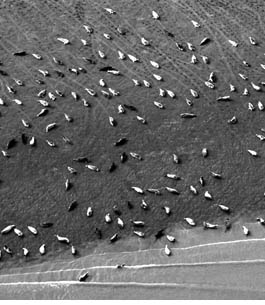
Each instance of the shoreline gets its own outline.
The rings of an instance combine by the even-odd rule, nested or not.
[[[265,260],[263,254],[265,250],[265,228],[257,223],[246,223],[252,234],[248,237],[242,233],[241,223],[235,223],[230,231],[224,233],[222,228],[215,230],[205,230],[201,227],[191,229],[179,229],[178,224],[167,231],[176,237],[177,242],[171,244],[163,238],[155,243],[147,239],[134,238],[128,239],[121,247],[121,242],[111,247],[103,243],[94,249],[93,253],[76,258],[66,259],[61,258],[56,260],[19,268],[2,269],[0,276],[0,292],[1,298],[11,298],[15,295],[22,299],[41,299],[45,298],[78,299],[144,299],[215,298],[217,294],[219,298],[244,298],[265,297],[263,273],[265,272]],[[84,283],[80,283],[77,278],[85,272],[89,272],[89,279]],[[169,246],[172,252],[172,256],[166,256],[164,250],[165,243]],[[125,264],[124,268],[118,269],[117,264]],[[32,287],[34,287],[34,294],[32,294]],[[140,293],[134,294],[137,290]],[[122,247],[123,251],[118,251]]]
[[[54,265],[74,264],[76,262],[84,260],[90,257],[99,257],[107,255],[112,255],[127,254],[154,251],[164,248],[165,244],[169,245],[171,249],[180,250],[190,250],[198,248],[219,246],[220,245],[227,245],[237,243],[245,243],[265,240],[265,226],[263,226],[258,223],[246,223],[245,225],[250,229],[250,236],[245,236],[241,228],[242,224],[238,222],[233,224],[232,228],[228,231],[224,233],[224,229],[221,225],[218,229],[205,229],[202,227],[197,227],[189,229],[180,229],[178,224],[167,229],[166,234],[172,235],[176,238],[176,242],[171,243],[164,237],[155,241],[153,237],[145,238],[130,237],[126,240],[118,240],[115,244],[111,244],[107,241],[102,241],[92,248],[91,242],[88,246],[80,245],[80,249],[81,255],[75,257],[70,254],[70,250],[61,250],[55,257],[51,257]],[[35,269],[50,270],[49,266],[52,262],[50,259],[40,262],[34,264],[34,257],[32,261],[27,261],[24,266],[12,267],[4,262],[1,267],[0,279],[4,271],[9,270],[22,270]]]

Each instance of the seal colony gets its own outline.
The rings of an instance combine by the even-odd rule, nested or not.
[[[25,213],[35,210],[35,217],[22,217],[24,225],[7,211],[1,217],[1,259],[14,255],[30,256],[31,252],[45,255],[55,243],[64,244],[74,256],[78,253],[78,244],[86,242],[82,237],[87,234],[93,239],[108,239],[111,244],[125,237],[128,231],[138,239],[153,235],[157,238],[165,238],[165,256],[171,256],[170,244],[178,239],[165,231],[167,227],[176,221],[186,227],[202,226],[206,229],[230,228],[229,212],[236,214],[236,205],[228,197],[238,191],[230,187],[230,179],[237,166],[223,150],[239,156],[235,159],[240,163],[241,155],[254,168],[263,162],[262,145],[265,135],[262,125],[264,105],[263,96],[265,60],[265,49],[259,35],[248,31],[241,35],[222,31],[215,19],[219,12],[206,1],[198,1],[198,5],[190,1],[171,2],[163,7],[162,3],[153,1],[148,9],[143,3],[139,29],[133,27],[123,10],[116,4],[112,7],[97,3],[82,4],[80,0],[70,7],[48,1],[43,1],[43,9],[49,11],[50,15],[43,16],[37,4],[21,1],[13,5],[7,1],[0,9],[8,14],[2,18],[15,28],[15,32],[29,40],[30,44],[16,43],[6,34],[1,41],[1,92],[0,96],[2,139],[1,143],[2,161],[1,183],[4,190],[1,196],[5,196],[5,183],[12,199],[12,181],[5,182],[6,169],[21,172],[18,176],[23,182],[23,168],[29,171],[28,182],[43,173],[44,179],[49,180],[49,174],[53,177],[55,189],[47,198],[55,203],[38,208],[27,207]],[[68,31],[63,29],[64,19],[60,17],[51,37],[38,37],[37,42],[28,34],[32,29],[31,24],[21,22],[29,15],[32,20],[50,18],[52,22],[57,22],[55,17],[56,9],[69,13],[87,5],[81,12],[88,11],[87,17],[75,17],[75,27]],[[168,23],[173,22],[164,11],[170,8],[179,9],[181,14],[180,22],[189,28],[190,36],[168,27]],[[47,193],[46,186],[38,185],[37,192],[30,193],[36,185],[19,186],[28,200],[38,201]],[[246,131],[253,141],[242,141],[241,136],[244,125],[250,126]],[[263,202],[264,189],[260,183],[258,196],[253,204]],[[92,132],[83,132],[78,125],[85,127],[93,121],[97,128],[91,127]],[[198,129],[207,146],[198,146],[198,134],[194,135]],[[208,129],[216,124],[221,126],[221,134]],[[242,235],[251,235],[249,229],[242,223]],[[101,194],[108,203],[101,206],[97,201]],[[212,14],[208,22],[202,18],[208,9]],[[56,226],[60,218],[72,225]],[[197,169],[192,159],[192,153],[201,164]],[[213,23],[220,35],[217,39],[211,28]],[[85,273],[79,276],[79,281],[85,281],[89,274]],[[9,211],[11,202],[7,201],[2,209]],[[187,201],[193,202],[199,208],[187,207]],[[257,215],[257,221],[263,226],[263,215]],[[20,7],[26,13],[17,19]],[[220,53],[216,58],[212,51],[215,47]],[[55,5],[55,12],[50,12],[49,4]],[[171,133],[176,136],[173,150]],[[230,135],[230,148],[224,138]],[[237,26],[241,24],[240,15],[235,21]],[[10,119],[14,123],[8,132]],[[215,219],[222,219],[222,222],[212,223]],[[140,179],[144,172],[149,177]],[[158,147],[162,153],[153,153]],[[78,223],[80,228],[75,232],[74,228]],[[260,126],[253,128],[251,121]],[[189,143],[194,143],[197,150],[191,147]],[[260,203],[256,211],[263,209]],[[241,189],[242,195],[248,189]],[[230,62],[237,68],[232,69]],[[208,210],[211,216],[206,218]],[[38,160],[31,165],[31,160]],[[82,195],[87,190],[87,197]]]

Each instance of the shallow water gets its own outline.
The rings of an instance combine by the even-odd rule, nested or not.
[[[229,233],[225,234],[219,230],[214,232],[206,230],[202,236],[201,229],[190,231],[185,230],[172,232],[178,239],[177,245],[170,245],[173,256],[167,257],[164,253],[164,240],[160,242],[157,249],[149,249],[132,252],[108,252],[85,256],[80,259],[47,264],[14,270],[4,270],[0,276],[1,281],[0,288],[0,298],[5,299],[13,298],[26,299],[184,299],[264,299],[264,258],[263,254],[265,245],[264,228],[256,224],[247,224],[253,235],[247,238],[242,237],[241,227],[238,223]],[[89,276],[85,284],[77,281],[78,276],[87,271],[89,272]],[[116,269],[117,263],[125,263],[124,269]],[[137,244],[134,238],[131,243]]]

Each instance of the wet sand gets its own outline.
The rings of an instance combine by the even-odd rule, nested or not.
[[[263,127],[264,111],[248,111],[247,104],[250,100],[255,106],[264,96],[264,89],[258,92],[251,89],[250,98],[241,95],[247,83],[237,76],[245,72],[256,85],[264,80],[264,72],[259,64],[264,62],[263,21],[265,4],[261,1],[187,1],[114,1],[110,3],[118,13],[113,18],[104,11],[105,1],[71,1],[70,6],[64,1],[9,1],[0,2],[0,57],[6,76],[0,76],[6,106],[1,107],[0,125],[2,150],[12,136],[18,143],[9,151],[10,158],[2,158],[0,164],[0,216],[1,228],[13,223],[24,232],[24,238],[19,238],[14,234],[0,235],[0,246],[7,244],[14,252],[13,258],[4,252],[0,265],[0,298],[45,298],[207,298],[263,298],[263,278],[264,228],[256,224],[247,224],[264,215],[264,144],[254,136]],[[205,221],[223,224],[228,215],[219,209],[218,204],[229,205],[231,212],[229,216],[233,224],[233,231],[189,229],[183,218],[192,217],[199,226]],[[47,117],[35,117],[42,108],[37,101],[37,93],[44,88],[63,91],[65,95],[52,102]],[[172,257],[164,255],[165,238],[156,241],[154,236],[159,229],[175,232],[177,241],[172,247]],[[120,97],[106,99],[101,96],[98,80],[103,77],[109,86],[120,91]],[[191,51],[178,52],[176,42],[186,45],[187,40],[195,44],[199,64],[190,65]],[[124,49],[142,59],[138,66],[127,60],[123,62],[117,59],[117,49]],[[145,240],[134,237],[131,219],[145,221]],[[73,259],[69,246],[58,243],[54,234],[66,235],[78,250],[79,255]],[[153,79],[150,59],[159,61],[164,82],[158,84]],[[83,155],[100,168],[100,172],[92,172],[72,159]],[[144,189],[159,188],[163,195],[156,196],[147,192],[142,196],[131,191],[133,185]],[[25,103],[19,109],[5,88],[7,83],[16,87],[16,97]],[[99,70],[106,65],[113,65],[123,73],[120,77],[109,75]],[[129,157],[127,162],[120,163],[120,153],[138,152],[144,160],[139,161]],[[216,90],[208,90],[204,84],[213,70],[217,75]],[[158,96],[159,86],[176,91],[176,99]],[[120,116],[117,112],[117,107],[125,102],[138,109]],[[132,77],[151,80],[152,88],[133,86]],[[21,141],[21,133],[36,137],[37,144],[33,147]],[[125,224],[124,230],[117,227],[117,216],[112,209],[117,205]],[[36,71],[49,68],[50,76],[43,79],[43,85],[37,85],[35,79],[43,77]],[[71,95],[73,91],[86,98],[92,106],[85,108],[80,99],[76,102]],[[88,283],[77,284],[77,276],[84,270],[89,270]],[[231,93],[232,103],[216,103],[216,97]],[[71,38],[71,45],[61,46],[56,40],[59,35]],[[87,71],[78,75],[69,72],[69,67],[83,66]],[[188,111],[194,112],[197,117],[191,120],[181,119],[180,114]],[[244,237],[239,223],[248,225],[252,233],[249,237]],[[162,13],[159,23],[152,19],[150,7]],[[29,55],[18,59],[12,54],[19,49],[25,49]],[[83,88],[94,87],[98,94],[97,99],[88,95]],[[58,127],[47,134],[44,129],[50,122],[58,122]],[[236,39],[241,43],[236,52],[228,43],[228,39]],[[124,147],[115,147],[114,143],[121,137],[129,138]],[[173,173],[182,177],[181,181],[168,180],[164,173]],[[147,48],[139,43],[142,35],[151,40],[151,46]],[[26,230],[28,225],[34,225],[40,233],[35,237]],[[41,257],[37,251],[42,243],[47,244],[47,254]],[[116,232],[120,238],[115,244],[109,246],[109,238]],[[78,205],[74,211],[68,212],[69,203],[77,199]],[[211,39],[209,44],[200,47],[200,40],[208,35]],[[105,213],[111,213],[114,222],[106,224],[104,220]],[[83,24],[91,25],[95,31],[90,35],[84,30]],[[166,191],[165,187],[177,188],[181,194],[175,195]],[[62,68],[53,62],[52,55],[65,62]],[[191,87],[200,93],[200,98],[196,99],[190,96]],[[157,109],[153,104],[154,99],[164,104],[166,109]],[[22,118],[30,121],[31,128],[25,130],[21,122]],[[254,158],[248,154],[247,149],[257,150],[260,157]],[[136,114],[145,117],[148,123],[144,125],[136,120]],[[175,165],[171,159],[174,152],[180,157],[181,162]],[[226,122],[235,114],[239,124],[231,125]],[[210,65],[204,65],[200,55],[209,55]],[[25,86],[15,86],[14,77],[23,79]],[[44,229],[40,225],[44,221],[53,222],[53,227]],[[109,116],[115,117],[118,125],[114,128],[109,124]],[[89,218],[85,215],[89,205],[94,209],[93,217]],[[149,205],[149,210],[143,210],[140,206],[143,197]],[[30,248],[29,258],[23,258],[22,247]],[[39,61],[31,56],[32,52],[42,53],[43,59]],[[201,152],[203,147],[209,148],[209,156],[203,159]],[[97,55],[100,48],[106,52],[107,58],[103,60]],[[65,145],[62,136],[70,137],[74,145]],[[195,18],[202,26],[197,30],[190,23]],[[126,35],[120,35],[116,29],[120,25],[126,29]],[[114,38],[110,41],[105,41],[102,32],[107,32]],[[68,177],[73,186],[65,192],[65,181]],[[256,37],[258,46],[250,45],[249,36]],[[110,174],[109,169],[111,162],[117,163],[117,169]],[[237,87],[237,92],[229,93],[229,82]],[[211,171],[221,173],[222,179],[212,178]],[[58,145],[53,149],[46,144],[47,138]],[[198,189],[197,197],[190,192],[190,184]],[[205,199],[205,190],[214,195],[211,201]],[[186,96],[194,100],[192,108],[185,102]],[[70,124],[64,118],[65,112],[74,118]],[[70,174],[67,165],[77,169],[77,175]],[[163,209],[165,205],[172,209],[169,217]],[[94,63],[83,62],[82,56],[88,56]],[[54,69],[61,69],[65,75],[62,79]],[[102,240],[95,233],[96,227],[102,231]],[[127,266],[121,270],[114,267],[124,262]],[[88,40],[88,46],[83,47],[80,38]],[[199,182],[201,175],[207,183],[203,187]],[[250,68],[242,64],[243,59],[250,63]],[[128,207],[127,201],[131,202],[132,208]]]
[[[13,83],[13,76],[24,80],[26,86],[16,87],[16,97],[25,102],[21,109],[12,104],[10,97],[6,98],[7,107],[1,107],[1,142],[5,144],[12,136],[18,140],[17,145],[9,151],[11,157],[1,162],[0,192],[2,228],[13,222],[24,232],[25,238],[21,239],[13,234],[0,237],[0,245],[8,244],[15,254],[13,259],[7,256],[2,257],[6,264],[25,264],[21,248],[26,247],[30,249],[33,262],[46,260],[38,256],[38,249],[43,242],[47,245],[48,260],[68,249],[56,241],[54,234],[66,235],[76,246],[86,243],[91,245],[91,252],[98,243],[95,227],[102,231],[102,238],[106,240],[116,233],[124,240],[132,235],[133,228],[129,219],[140,219],[145,221],[145,234],[152,237],[159,229],[165,228],[177,222],[184,228],[183,218],[189,216],[199,223],[206,221],[223,223],[226,216],[216,204],[228,204],[231,210],[230,218],[234,221],[243,215],[249,221],[253,221],[264,212],[264,199],[262,187],[264,183],[264,168],[262,144],[254,135],[261,126],[264,118],[262,111],[249,112],[245,107],[247,99],[240,94],[246,83],[235,76],[241,69],[257,82],[262,81],[264,74],[257,67],[263,59],[263,42],[261,26],[255,17],[249,19],[250,10],[235,10],[237,1],[226,1],[231,15],[224,18],[222,1],[217,5],[207,1],[153,1],[149,4],[162,14],[160,23],[156,25],[150,15],[150,7],[140,1],[127,1],[114,5],[119,13],[113,19],[103,11],[103,3],[91,1],[68,6],[62,2],[46,1],[21,1],[14,5],[9,1],[2,2],[1,39],[0,53],[3,63],[2,67],[9,75],[0,79],[4,83]],[[239,28],[236,22],[232,30],[244,40],[256,28],[255,37],[260,42],[257,48],[244,44],[238,53],[253,65],[247,70],[227,45],[227,39],[231,29],[229,21],[235,13],[241,25],[247,18],[253,28]],[[165,78],[163,86],[176,92],[177,99],[158,97],[159,84],[152,80],[153,88],[135,87],[130,78],[132,71],[138,79],[152,79],[152,72],[148,66],[151,59],[161,61],[161,73]],[[37,93],[44,88],[48,90],[58,89],[65,92],[65,97],[57,97],[56,103],[52,102],[47,117],[35,117],[41,108],[37,101]],[[108,85],[119,90],[121,95],[110,100],[88,96],[83,87],[94,86],[99,92],[98,81],[104,77]],[[197,56],[205,54],[211,59],[211,65],[189,65],[191,51],[179,52],[176,48],[175,41],[181,42],[192,41],[196,48]],[[146,188],[159,188],[164,193],[160,197],[146,192],[144,198],[151,208],[146,212],[140,206],[142,196],[135,194],[130,188],[134,185]],[[139,65],[117,59],[117,48],[125,48],[143,60]],[[215,103],[216,97],[228,90],[230,81],[239,89],[233,96],[233,103]],[[100,173],[91,172],[72,160],[79,156],[85,156],[101,169]],[[38,61],[30,55],[17,59],[11,53],[18,48],[41,53],[43,60]],[[211,71],[216,71],[218,78],[216,90],[207,90],[202,80],[207,79]],[[199,91],[201,96],[190,109],[184,101],[191,87]],[[143,157],[143,162],[130,158],[125,164],[120,163],[120,154],[124,151],[135,151]],[[49,67],[51,76],[42,80],[46,83],[39,86],[33,81],[39,76],[36,69]],[[99,71],[103,66],[114,65],[123,72],[123,76],[115,77]],[[120,209],[126,226],[123,230],[119,229],[112,209],[115,204]],[[33,147],[21,143],[21,132],[36,136],[37,144]],[[154,46],[147,49],[135,41],[139,34],[151,38]],[[64,47],[55,40],[58,35],[68,36],[75,28],[70,46]],[[91,108],[85,108],[80,101],[73,101],[71,90],[90,100]],[[137,112],[128,110],[124,115],[117,115],[117,105],[127,103],[137,108]],[[76,75],[69,73],[68,67],[84,66],[88,73]],[[182,120],[179,113],[188,111],[196,112],[197,118],[193,120]],[[123,147],[117,148],[112,145],[120,137],[128,137],[128,143]],[[164,173],[175,173],[183,178],[179,181],[172,181],[164,177]],[[210,45],[199,47],[200,38],[213,35]],[[38,238],[27,232],[26,225],[34,225],[39,231]],[[104,61],[94,54],[104,46],[108,57]],[[45,134],[45,126],[53,121],[58,123],[58,128]],[[189,21],[196,17],[204,25],[197,31]],[[246,151],[250,148],[258,150],[261,157],[254,160]],[[233,113],[239,117],[239,123],[233,126],[226,123]],[[23,116],[31,120],[32,128],[25,130],[21,123]],[[55,223],[52,228],[44,229],[38,225],[45,220]],[[53,63],[51,58],[54,54],[66,64],[61,67]],[[94,27],[94,34],[88,35],[82,26],[86,23]],[[79,205],[75,211],[68,212],[69,203],[76,199]],[[113,41],[107,43],[102,36],[103,30],[113,35]],[[165,104],[165,110],[156,109],[152,103],[153,99]],[[127,35],[119,35],[115,29],[121,24],[127,29]],[[251,100],[263,99],[263,91],[251,93]],[[109,125],[108,118],[111,114],[119,122],[115,128]],[[84,55],[95,59],[95,66],[80,60]],[[173,195],[165,190],[165,186],[178,189],[181,195]],[[114,220],[112,224],[105,224],[104,217],[110,211]],[[86,212],[88,205],[93,207],[94,217],[87,219]],[[63,134],[73,140],[73,145],[64,145],[62,138]],[[220,180],[212,178],[210,171],[220,172],[224,178]],[[45,141],[47,137],[56,142],[57,148],[50,148]],[[179,156],[181,163],[175,165],[171,159],[174,152]],[[146,118],[148,124],[144,125],[136,120],[136,114]],[[117,163],[117,170],[110,174],[108,170],[111,162]],[[73,187],[66,193],[64,184],[68,177]],[[198,190],[198,196],[194,196],[188,188],[192,183]],[[208,147],[209,155],[206,159],[201,156],[202,147]],[[207,189],[213,196],[213,201],[208,201],[203,197]],[[61,69],[65,75],[64,79],[57,76],[53,69]],[[70,123],[64,120],[64,111],[75,119]],[[77,170],[77,175],[70,175],[66,166],[71,166]],[[81,47],[80,38],[88,39],[89,45],[85,48]],[[171,208],[171,215],[167,216],[162,208],[165,204]],[[206,187],[199,186],[199,176],[205,177]],[[164,30],[170,30],[174,35],[174,39],[167,36]],[[212,28],[224,34],[215,38]],[[103,46],[96,43],[100,36],[103,40]],[[127,200],[131,201],[133,208],[128,209]]]

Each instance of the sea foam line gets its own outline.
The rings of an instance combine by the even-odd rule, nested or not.
[[[201,289],[199,290],[205,289],[209,290],[210,289],[217,290],[215,289],[229,290],[233,291],[234,290],[238,291],[251,292],[264,292],[263,288],[259,289],[260,288],[246,287],[245,286],[241,287],[228,285],[229,286],[221,285],[214,285],[202,283],[176,283],[168,282],[170,283],[160,282],[153,283],[143,282],[95,282],[91,281],[91,282],[67,281],[47,281],[45,282],[20,282],[4,283],[0,283],[0,287],[3,286],[25,286],[23,285],[30,286],[43,286],[54,287],[58,288],[61,286],[67,286],[73,285],[78,286],[83,285],[81,286],[102,287],[114,287],[118,288],[118,286],[123,287],[132,287],[149,288],[153,288],[157,287],[162,288],[186,288]]]
[[[190,263],[181,263],[159,264],[153,264],[131,265],[126,265],[122,268],[124,269],[130,269],[137,270],[144,269],[159,268],[178,267],[201,266],[221,265],[236,264],[242,264],[265,263],[265,259],[255,259],[253,260],[247,260],[213,261],[200,262]],[[95,266],[84,268],[86,267],[80,268],[65,269],[57,270],[50,270],[43,272],[28,273],[14,274],[7,274],[1,275],[2,277],[15,276],[21,276],[38,274],[51,273],[67,272],[80,271],[84,271],[100,269],[117,269],[117,265],[106,265],[102,266]],[[40,283],[45,283],[46,281],[42,282],[42,281],[37,282]],[[0,285],[3,284],[7,284],[5,283],[0,283]],[[67,281],[63,281],[61,282],[65,282]],[[25,282],[20,282],[23,283]]]

